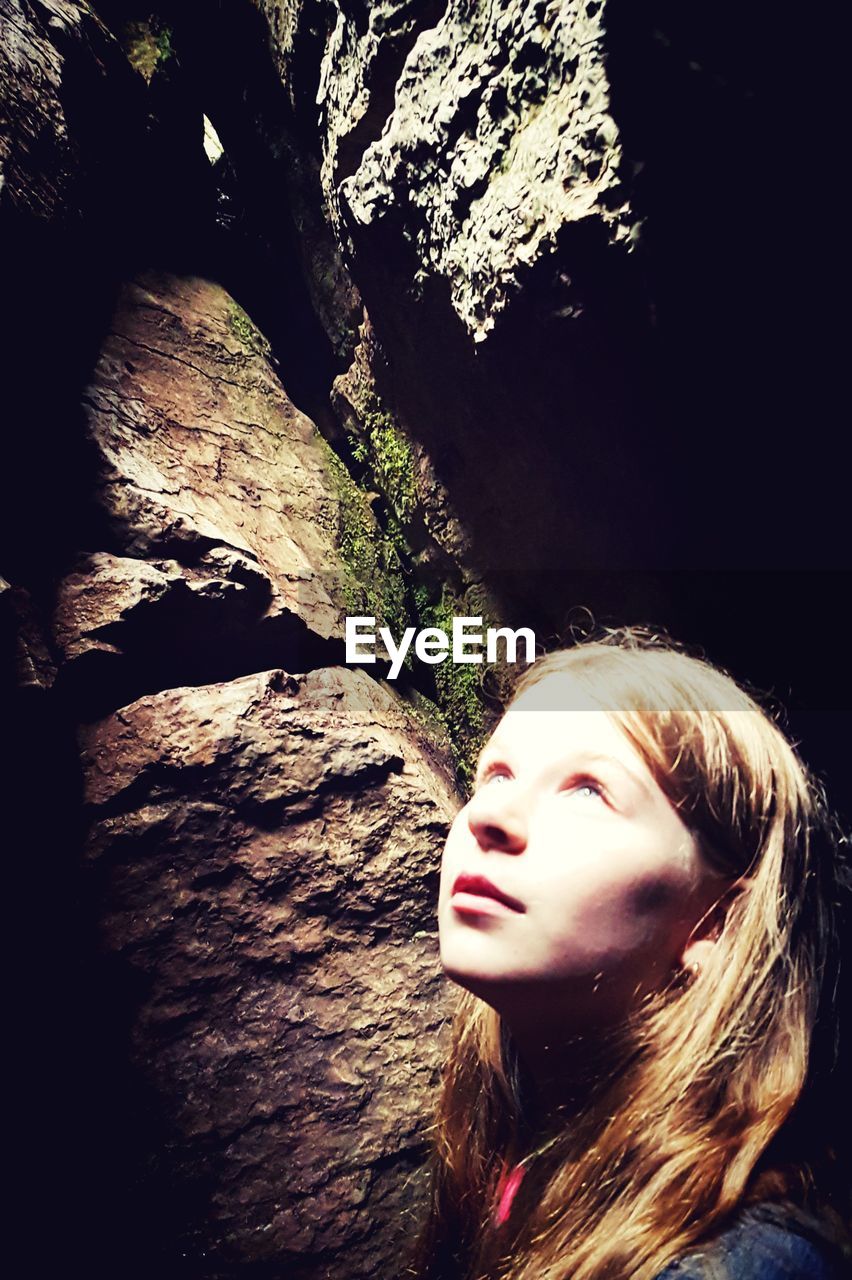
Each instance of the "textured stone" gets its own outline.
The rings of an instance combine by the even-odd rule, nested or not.
[[[269,47],[274,59],[282,83],[288,91],[291,105],[295,106],[294,82],[294,62],[308,6],[301,0],[252,0],[262,12],[268,26]]]
[[[126,158],[115,144],[124,129],[124,144],[132,149],[141,134],[140,102],[134,98],[131,73],[118,43],[89,5],[58,0],[1,0],[0,17],[0,208],[44,222],[73,222],[85,216],[104,212],[96,207],[102,199],[113,209],[124,193],[122,187]],[[111,182],[103,184],[103,163],[112,163]]]
[[[149,562],[100,552],[81,557],[73,570],[61,583],[54,618],[54,634],[66,664],[92,651],[116,652],[118,646],[105,638],[109,635],[120,636],[132,628],[134,619],[146,610],[176,596],[197,600],[229,602],[247,592],[247,583],[227,577],[229,573],[264,580],[250,560],[229,548],[216,548],[206,556],[207,568],[188,569],[175,561]],[[218,577],[213,568],[217,560],[222,574]]]
[[[441,1050],[444,1006],[433,921],[440,845],[457,803],[448,767],[395,697],[361,672],[329,668],[295,678],[277,670],[201,688],[176,689],[141,699],[80,732],[87,809],[91,822],[88,855],[100,905],[102,946],[137,976],[141,998],[132,1013],[128,1053],[157,1097],[172,1135],[164,1177],[204,1186],[204,1204],[178,1206],[190,1258],[205,1249],[210,1270],[243,1260],[277,1259],[291,1279],[394,1278],[418,1208],[424,1129]]]
[[[320,61],[317,129],[302,135],[303,151],[323,150],[322,183],[328,214],[370,318],[371,333],[335,384],[332,404],[350,435],[368,440],[376,399],[410,445],[417,510],[404,531],[428,591],[448,579],[458,588],[484,583],[501,598],[500,621],[529,622],[544,630],[564,627],[559,591],[532,584],[534,574],[560,574],[566,565],[646,562],[670,544],[663,467],[669,444],[657,423],[640,443],[649,312],[635,246],[639,220],[630,203],[634,171],[616,125],[607,65],[615,47],[609,5],[510,0],[474,5],[379,0],[377,4],[337,6],[324,46],[300,42],[298,22],[290,68],[300,67],[299,85],[311,84],[307,61]],[[365,482],[387,497],[379,466]],[[521,494],[524,517],[507,521]],[[261,3],[270,27],[274,10]]]
[[[72,691],[85,718],[93,718],[144,693],[187,679],[198,680],[211,673],[231,670],[235,662],[253,655],[249,639],[262,622],[269,597],[269,582],[254,560],[230,547],[213,547],[189,567],[176,560],[149,561],[99,552],[80,556],[57,586],[50,631],[60,662],[60,688]]]
[[[0,677],[5,688],[7,678],[13,686],[20,690],[47,691],[52,687],[56,676],[56,660],[49,647],[44,620],[30,593],[23,588],[12,585],[0,575]]]
[[[123,289],[95,374],[85,396],[90,434],[99,454],[100,498],[116,541],[128,555],[176,558],[192,563],[226,551],[231,575],[265,579],[269,595],[266,621],[292,614],[320,637],[342,636],[345,607],[337,534],[340,503],[325,467],[322,447],[312,422],[292,405],[270,365],[268,345],[246,315],[221,287],[206,281],[150,274]]]
[[[358,251],[359,235],[390,219],[415,250],[419,274],[448,280],[454,308],[475,340],[483,340],[531,265],[548,254],[563,227],[592,218],[603,225],[611,242],[626,240],[635,227],[620,175],[622,155],[618,131],[609,109],[609,88],[604,67],[604,6],[539,0],[495,0],[478,6],[452,0],[445,9],[389,3],[371,6],[365,31],[341,8],[325,57],[319,95],[326,118],[324,180],[328,200],[343,235],[348,230]],[[389,92],[386,70],[407,47],[409,51]]]

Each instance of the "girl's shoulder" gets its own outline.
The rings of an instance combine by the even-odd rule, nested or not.
[[[816,1218],[801,1210],[767,1203],[747,1207],[740,1212],[734,1221],[705,1244],[668,1266],[658,1275],[657,1280],[850,1280],[852,1265]]]

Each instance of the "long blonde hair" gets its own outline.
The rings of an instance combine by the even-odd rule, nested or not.
[[[553,672],[568,672],[626,733],[726,884],[740,891],[720,896],[716,946],[697,977],[675,979],[631,1016],[621,1069],[594,1091],[584,1112],[555,1135],[526,1178],[519,1224],[498,1243],[489,1223],[496,1177],[524,1135],[524,1103],[513,1040],[494,1009],[466,991],[460,992],[434,1129],[431,1206],[411,1273],[421,1280],[625,1280],[651,1280],[670,1262],[722,1226],[733,1211],[748,1203],[780,1200],[819,1214],[845,1249],[851,1244],[842,1224],[849,1221],[848,1151],[835,1149],[839,1084],[837,1012],[841,912],[850,891],[844,840],[820,787],[771,716],[726,674],[666,640],[637,628],[622,628],[542,658],[523,674],[516,695]]]

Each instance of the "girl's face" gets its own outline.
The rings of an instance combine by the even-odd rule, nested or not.
[[[608,1025],[622,1018],[645,994],[664,985],[680,964],[693,928],[719,895],[719,881],[703,863],[694,839],[627,738],[566,673],[551,673],[513,702],[481,754],[474,794],[454,821],[444,850],[438,912],[441,959],[446,975],[487,1001],[509,1020],[550,1021],[568,1030]]]

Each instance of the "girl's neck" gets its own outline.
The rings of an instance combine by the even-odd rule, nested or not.
[[[618,1082],[629,1055],[625,1036],[619,1031],[598,1032],[568,1036],[542,1030],[527,1029],[523,1034],[513,1031],[512,1035],[518,1056],[523,1085],[525,1125],[531,1138],[545,1139],[571,1125],[588,1112],[596,1097]]]

